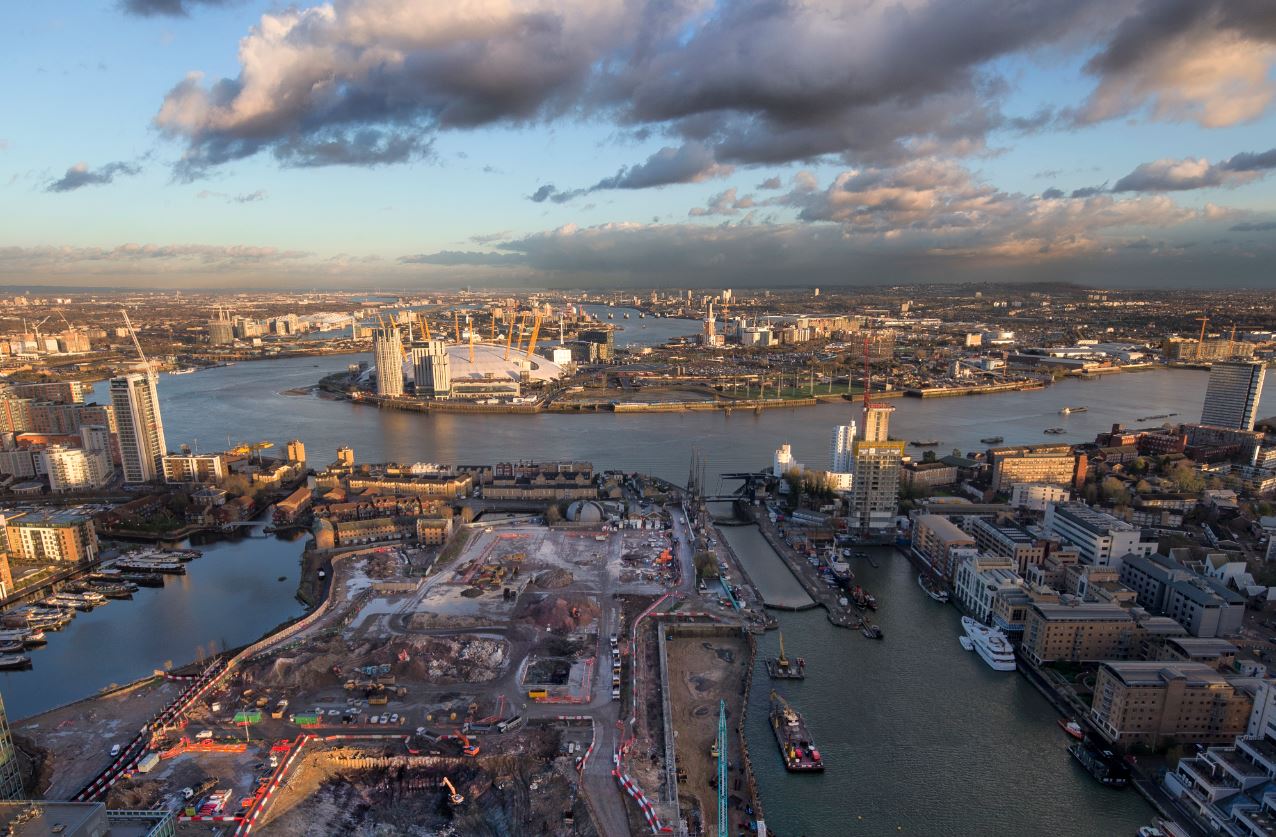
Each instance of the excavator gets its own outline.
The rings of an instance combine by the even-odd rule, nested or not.
[[[456,732],[456,737],[462,747],[463,754],[470,757],[478,757],[480,750],[479,745],[469,739],[459,728]]]
[[[443,777],[442,784],[449,790],[449,802],[454,805],[460,805],[465,801],[465,797],[459,793],[454,785],[448,777]]]

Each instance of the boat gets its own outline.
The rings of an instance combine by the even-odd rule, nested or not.
[[[1055,427],[1051,428],[1048,428],[1043,431],[1046,434],[1054,435],[1058,435],[1062,434],[1066,432],[1065,428],[1059,427]]]
[[[1074,413],[1087,412],[1089,407],[1083,406],[1065,406],[1059,411],[1061,415],[1068,415]]]
[[[782,697],[772,690],[771,699],[770,720],[787,772],[822,772],[825,768],[821,755],[812,741],[801,715]]]
[[[1125,788],[1129,783],[1128,770],[1125,765],[1114,752],[1096,746],[1086,741],[1078,741],[1068,746],[1068,750],[1079,763],[1098,781],[1105,786],[1115,788]]]
[[[974,642],[968,637],[963,635],[959,637],[959,643],[963,649],[969,652],[974,650]]]
[[[879,626],[865,622],[861,626],[861,632],[866,638],[880,640],[884,638],[884,633]]]
[[[6,630],[0,631],[0,642],[22,642],[25,646],[44,645],[47,641],[43,630],[39,629],[29,629],[25,630],[19,629],[17,630]]]
[[[984,444],[998,444],[1004,441],[1004,436],[991,436],[989,437],[980,438],[980,442]]]
[[[917,578],[919,586],[936,602],[945,603],[949,601],[949,593],[930,580],[924,574],[919,573]]]
[[[32,664],[29,656],[22,654],[6,654],[0,656],[0,670],[13,670],[30,668]]]
[[[168,372],[169,375],[184,375],[193,373],[199,370],[195,367],[186,367],[182,368],[174,369]]]
[[[1013,649],[1003,633],[998,629],[985,626],[968,616],[963,616],[961,622],[966,635],[973,641],[976,651],[988,666],[998,671],[1014,671],[1017,667]]]
[[[626,312],[626,313],[623,314],[623,319],[630,319],[630,314]]]
[[[769,676],[773,679],[795,679],[800,680],[805,678],[805,659],[800,657],[791,659],[786,656],[782,632],[779,637],[780,645],[779,657],[765,659],[765,663]]]
[[[866,605],[868,609],[873,611],[877,610],[878,604],[876,598],[871,594],[866,594],[865,597],[866,601]]]
[[[939,440],[931,439],[927,439],[925,440],[913,440],[909,442],[909,446],[920,447],[935,447],[940,444]]]
[[[163,587],[165,582],[163,575],[157,573],[145,572],[130,573],[123,574],[119,577],[123,580],[142,587]]]
[[[1140,417],[1137,420],[1141,422],[1146,421],[1164,419],[1177,415],[1177,413],[1171,413],[1169,414],[1162,414]]]
[[[1068,735],[1077,740],[1084,740],[1086,734],[1084,729],[1075,719],[1069,719],[1065,720],[1061,718],[1057,722],[1061,729],[1063,729]]]

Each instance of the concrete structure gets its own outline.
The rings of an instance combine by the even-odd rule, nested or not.
[[[387,397],[402,397],[404,390],[403,363],[403,347],[401,333],[396,325],[391,324],[373,329],[373,352],[377,378],[376,395]]]
[[[975,550],[976,542],[973,537],[945,517],[938,514],[915,514],[911,521],[911,546],[916,555],[932,568],[934,572],[946,579],[953,580],[958,562]]]
[[[292,439],[287,442],[285,448],[285,453],[287,461],[291,463],[299,463],[304,465],[306,461],[306,455],[304,443],[298,439]]]
[[[1102,566],[1117,565],[1125,555],[1148,555],[1154,553],[1157,545],[1155,541],[1143,541],[1141,530],[1111,515],[1079,503],[1053,504],[1047,506],[1043,527],[1048,536],[1060,539],[1078,548],[1083,563]]]
[[[53,445],[41,452],[45,462],[45,471],[48,477],[51,491],[55,493],[94,490],[107,484],[114,475],[108,452],[100,450],[96,451]]]
[[[976,546],[983,552],[1009,559],[1016,572],[1021,576],[1027,573],[1028,567],[1043,562],[1048,548],[1048,542],[1037,537],[1020,525],[1012,523],[1000,523],[992,519],[977,518],[970,529],[975,539]]]
[[[1011,487],[1011,495],[1010,504],[1012,508],[1043,512],[1049,503],[1062,503],[1070,500],[1070,490],[1062,486],[1043,483],[1013,483]]]
[[[196,484],[217,482],[225,478],[227,474],[223,457],[219,454],[168,454],[162,458],[162,468],[165,482],[169,484]]]
[[[91,517],[72,508],[42,513],[24,513],[0,519],[6,534],[10,554],[18,560],[30,563],[76,563],[95,559],[98,551],[98,540]]]
[[[121,460],[125,483],[144,483],[159,480],[163,474],[162,459],[167,449],[155,379],[145,374],[130,374],[110,379],[109,388],[114,409]]]
[[[862,535],[885,534],[894,530],[898,507],[901,466],[905,448],[905,442],[889,440],[889,419],[894,406],[865,403],[863,437],[852,444],[853,478],[849,498],[848,529]]]
[[[157,809],[141,810],[107,809],[104,802],[72,802],[48,800],[0,802],[0,829],[9,837],[146,837],[172,837],[175,833],[175,812]]]
[[[784,443],[774,452],[773,459],[773,476],[779,478],[783,477],[790,471],[796,470],[801,473],[804,469],[804,465],[794,460],[790,443]]]
[[[908,462],[902,465],[901,476],[903,485],[912,492],[924,492],[936,487],[954,485],[958,480],[958,467],[940,461],[926,462]]]
[[[1038,602],[1028,610],[1021,650],[1026,659],[1036,665],[1057,661],[1088,662],[1123,659],[1127,657],[1136,625],[1132,613],[1113,603],[1097,603],[1091,604]]]
[[[1101,666],[1095,684],[1091,720],[1102,736],[1114,744],[1124,747],[1140,745],[1156,748],[1172,743],[1218,744],[1228,742],[1246,730],[1253,703],[1251,695],[1237,689],[1216,670],[1202,663],[1151,661],[1108,661]]]
[[[1214,363],[1211,369],[1201,419],[1201,424],[1241,430],[1253,430],[1261,397],[1266,369],[1262,362],[1229,362]]]

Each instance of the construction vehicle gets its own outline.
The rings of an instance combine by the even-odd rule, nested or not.
[[[462,804],[465,800],[464,796],[459,793],[448,777],[442,778],[442,784],[448,789],[449,793],[448,799],[451,804],[456,805]]]
[[[464,755],[471,757],[478,757],[480,750],[479,745],[466,736],[459,728],[456,733],[456,738],[461,744]]]

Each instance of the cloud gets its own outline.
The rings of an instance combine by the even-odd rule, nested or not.
[[[472,235],[468,238],[472,242],[484,246],[507,239],[511,236],[510,230],[503,230],[498,232]]]
[[[230,203],[234,203],[243,204],[263,201],[268,198],[269,194],[266,190],[258,190],[248,193],[231,194],[207,190],[202,190],[195,195],[199,199],[218,198]]]
[[[778,190],[782,188],[782,181],[780,177],[776,176],[772,176],[767,178],[757,185],[758,190]]]
[[[121,161],[117,161],[105,165],[95,170],[82,161],[68,168],[62,177],[48,183],[45,191],[54,192],[69,192],[88,186],[111,184],[116,176],[134,176],[140,173],[141,169],[138,165]]]
[[[757,205],[753,197],[748,195],[737,197],[737,189],[733,187],[711,197],[706,207],[693,207],[688,214],[692,217],[698,217],[714,215],[738,215],[741,209],[751,209]]]
[[[571,118],[610,123],[626,137],[665,137],[666,147],[588,188],[542,191],[538,200],[565,201],[592,189],[653,187],[715,177],[732,167],[835,159],[851,165],[888,166],[925,156],[985,154],[990,133],[1035,131],[1060,122],[1079,124],[1124,116],[1147,105],[1153,118],[1196,118],[1204,124],[1230,124],[1262,113],[1270,98],[1271,4],[1264,0],[1079,0],[843,0],[711,2],[707,0],[493,0],[424,4],[408,0],[348,0],[266,13],[239,44],[237,74],[214,80],[193,73],[170,89],[153,121],[162,133],[185,144],[179,175],[192,178],[212,167],[267,151],[286,166],[389,165],[428,156],[436,132],[492,125],[524,126]],[[1082,109],[1061,113],[1048,104],[1025,116],[1002,112],[1013,86],[1004,69],[1006,57],[1091,52],[1099,50],[1086,67],[1097,83]],[[136,0],[184,8],[191,0]]]
[[[411,255],[400,257],[397,261],[402,264],[417,265],[466,266],[494,266],[518,264],[525,260],[520,256],[510,253],[488,253],[472,251],[449,251]]]
[[[1276,168],[1276,148],[1261,153],[1243,152],[1213,165],[1205,158],[1191,158],[1178,160],[1164,159],[1142,164],[1118,181],[1113,187],[1113,192],[1155,192],[1178,191],[1217,187],[1234,187],[1260,179],[1269,171]]]
[[[1070,194],[1070,198],[1086,198],[1101,194],[1107,191],[1106,184],[1098,186],[1083,187],[1073,190]]]
[[[1057,188],[1049,188],[1042,192],[1041,198],[1049,200],[1058,199],[1065,197],[1065,193],[1061,190]]]
[[[189,16],[192,10],[198,6],[223,6],[230,5],[237,0],[122,0],[121,7],[126,13],[139,16],[169,16],[176,17]]]
[[[1107,45],[1086,64],[1085,71],[1099,80],[1097,86],[1081,107],[1070,115],[1077,124],[1089,124],[1145,111],[1153,119],[1164,121],[1191,121],[1214,129],[1256,119],[1271,106],[1276,89],[1270,70],[1276,63],[1276,6],[1267,0],[1147,0],[1119,23]]]
[[[1266,222],[1243,222],[1233,225],[1229,229],[1236,232],[1261,232],[1276,231],[1276,221],[1270,221]]]
[[[254,245],[158,244],[127,243],[112,248],[63,246],[15,247],[0,247],[0,276],[43,275],[72,276],[135,276],[141,274],[184,274],[195,272],[205,275],[284,269],[290,264],[305,262],[311,254],[301,251]]]

